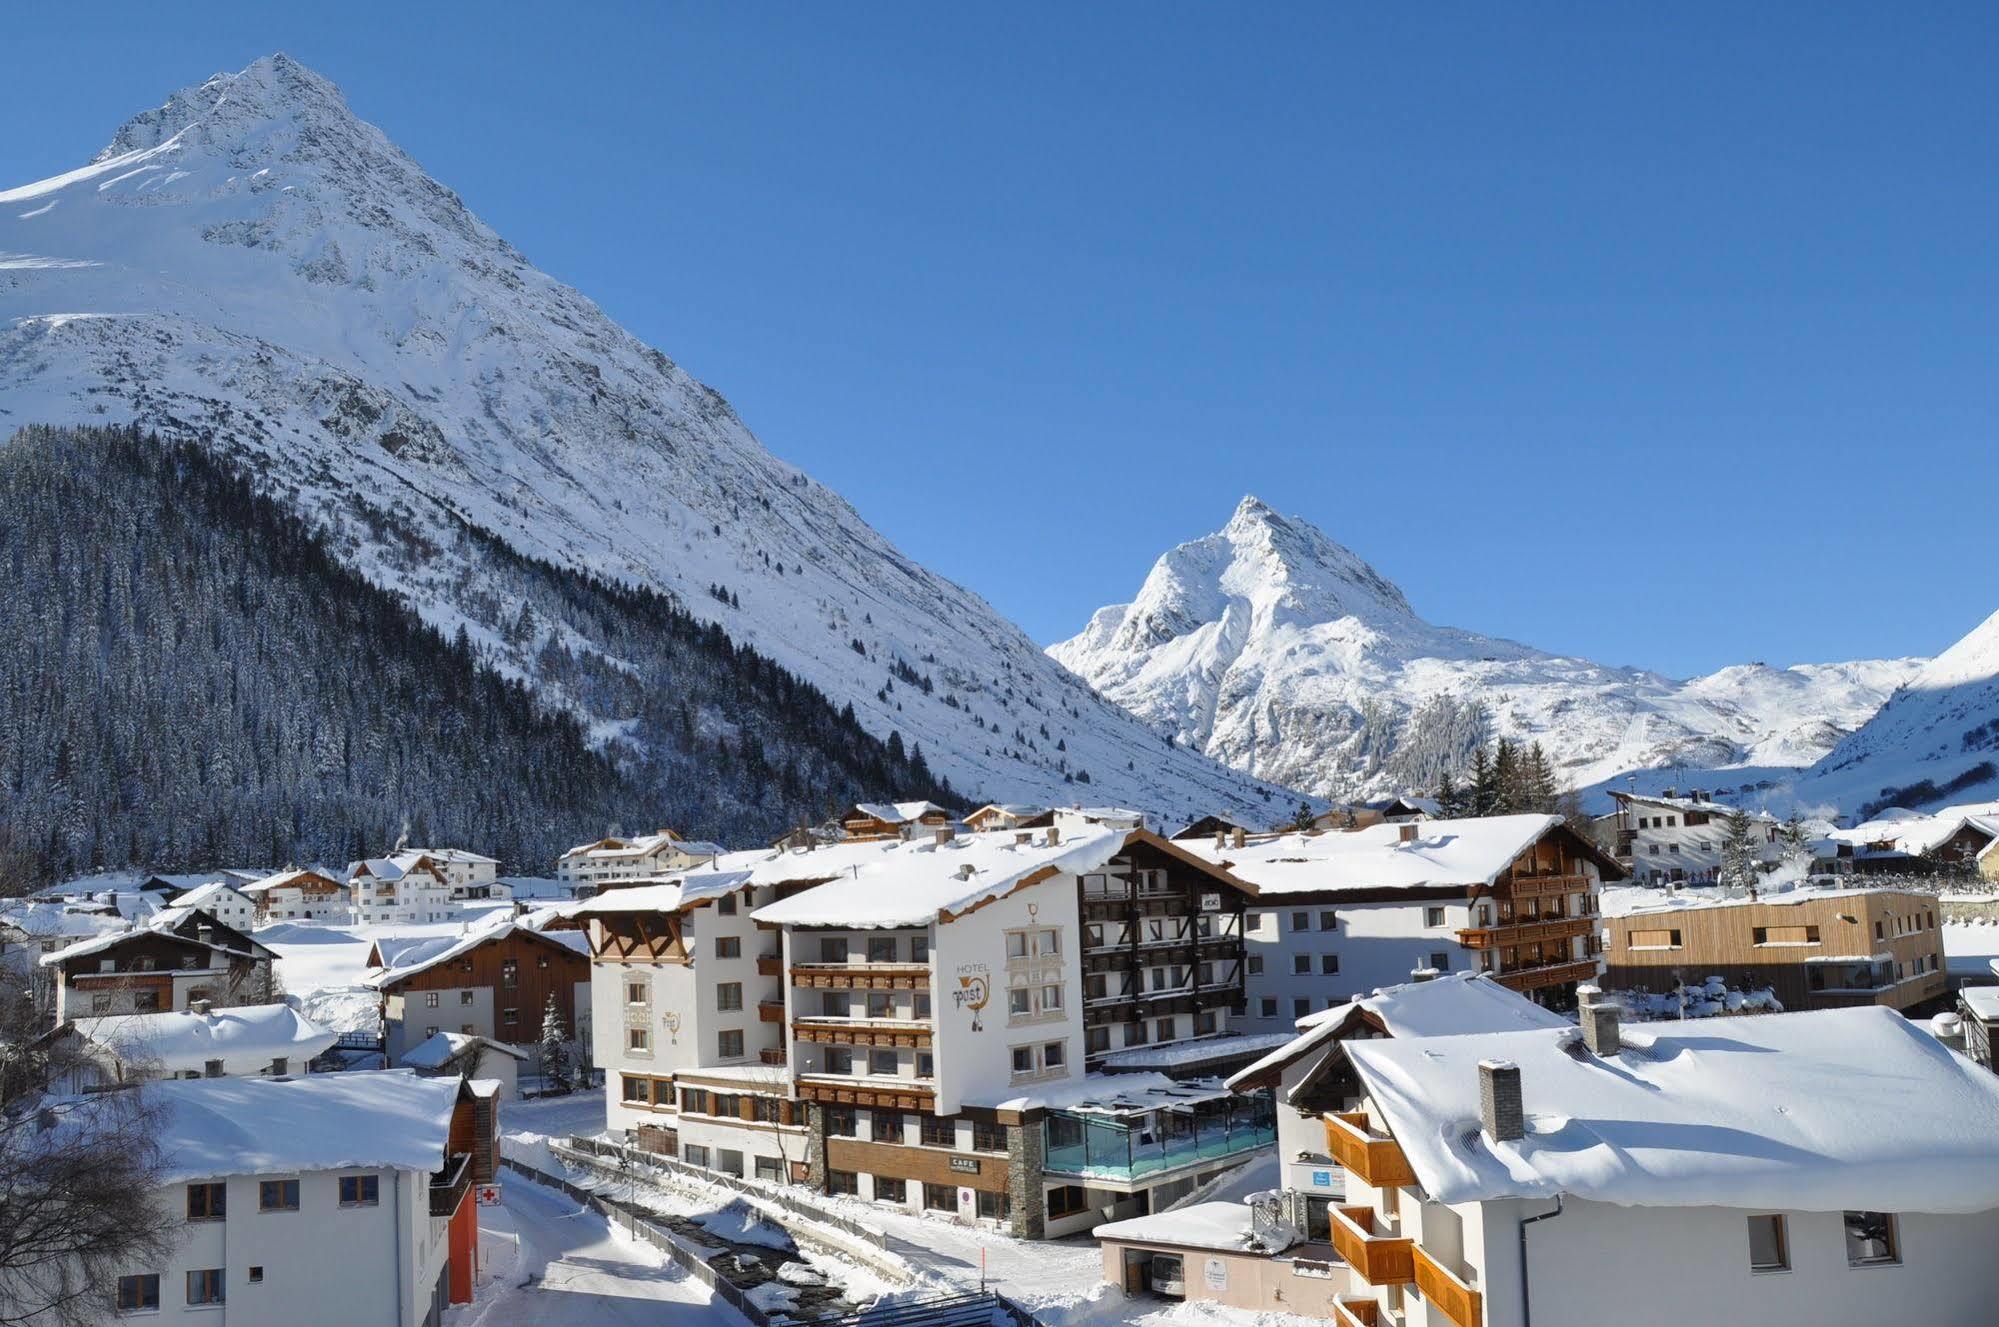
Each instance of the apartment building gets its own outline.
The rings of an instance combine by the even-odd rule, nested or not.
[[[265,925],[283,921],[299,921],[345,923],[353,919],[354,911],[349,885],[317,869],[288,869],[243,886],[241,893],[254,903],[256,924]]]
[[[1405,983],[1416,973],[1487,972],[1505,986],[1556,1006],[1572,1004],[1574,987],[1598,976],[1597,898],[1601,884],[1625,876],[1617,862],[1554,815],[1515,815],[1450,820],[1379,822],[1358,829],[1256,836],[1220,832],[1211,840],[1182,840],[1183,846],[1257,887],[1246,916],[1246,1031],[1281,1033],[1315,1011],[1344,1005],[1355,993]]]
[[[365,984],[382,994],[386,1054],[391,1063],[400,1062],[409,1050],[441,1032],[488,1038],[509,1045],[530,1045],[540,1042],[547,1003],[551,998],[571,1038],[591,1045],[589,1025],[591,966],[580,932],[540,933],[509,918],[460,936],[383,937],[372,945]]]
[[[352,1072],[308,1077],[229,1077],[155,1083],[141,1089],[158,1109],[156,1140],[164,1160],[159,1204],[170,1217],[169,1248],[158,1259],[132,1266],[102,1289],[106,1316],[142,1315],[166,1323],[283,1322],[300,1327],[344,1327],[356,1323],[432,1327],[449,1305],[471,1301],[478,1254],[473,1186],[482,1159],[489,1180],[496,1120],[491,1105],[459,1080],[423,1078],[400,1072]],[[92,1111],[117,1109],[124,1093],[95,1096],[69,1112],[68,1127],[88,1129]]]
[[[602,895],[577,909],[590,923],[597,978],[597,1059],[612,1075],[609,1127],[728,1173],[782,1179],[962,1220],[1001,1223],[1024,1235],[1060,1234],[1160,1203],[1275,1139],[1268,1100],[1235,1098],[1216,1080],[1189,1084],[1159,1073],[1091,1074],[1090,1064],[1128,1048],[1160,1052],[1225,1042],[1242,999],[1241,914],[1248,891],[1224,871],[1144,831],[1097,827],[1072,837],[1055,827],[962,835],[943,825],[922,839],[893,835],[730,856],[670,881]]]
[[[254,900],[230,884],[220,881],[212,881],[174,896],[170,906],[179,909],[197,909],[238,930],[246,932],[258,925],[258,909]]]
[[[425,924],[455,920],[460,910],[452,900],[452,889],[444,865],[421,852],[400,851],[389,857],[362,860],[350,864],[347,873],[354,921],[361,924]]]
[[[39,965],[53,979],[56,1022],[82,1016],[139,1014],[188,1009],[200,1001],[216,1007],[267,1003],[271,1000],[273,952],[249,936],[198,910],[171,908],[150,916],[144,926],[103,934],[38,957]]]
[[[1348,1041],[1342,1045],[1362,1088],[1361,1107],[1327,1120],[1344,1163],[1344,1198],[1330,1213],[1339,1278],[1333,1322],[1504,1327],[1601,1321],[1609,1304],[1620,1327],[1679,1327],[1683,1324],[1986,1320],[1993,1288],[1986,1252],[1999,1235],[1999,1081],[1888,1009],[1855,1008],[1622,1028],[1615,1004],[1592,1003],[1586,990],[1581,1028]]]
[[[710,862],[725,852],[719,844],[688,840],[672,829],[662,829],[653,834],[634,837],[610,836],[570,848],[556,860],[556,879],[578,894],[639,881],[657,879]]]
[[[1905,887],[1801,885],[1747,896],[1716,889],[1621,888],[1604,891],[1606,945],[1603,984],[1611,990],[1665,992],[1715,976],[1742,991],[1770,988],[1787,1011],[1872,1003],[1907,1012],[1945,1000],[1949,988],[1937,895]]]
[[[1714,884],[1722,866],[1723,823],[1736,809],[1712,800],[1705,791],[1695,790],[1683,798],[1670,791],[1657,796],[1611,791],[1617,809],[1604,819],[1615,833],[1615,854],[1635,881],[1654,884],[1680,883]],[[1779,822],[1765,812],[1748,812],[1758,862],[1767,873],[1782,863],[1783,849],[1779,841]]]
[[[452,899],[459,901],[484,899],[493,896],[492,887],[497,877],[499,863],[497,859],[462,848],[413,848],[406,851],[421,855],[439,868],[444,875]]]

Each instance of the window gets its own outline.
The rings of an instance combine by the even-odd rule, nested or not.
[[[1652,930],[1634,930],[1629,933],[1629,948],[1640,949],[1681,948],[1681,932],[1676,929],[1654,929]]]
[[[222,1059],[212,1059],[204,1061],[204,1077],[211,1078],[220,1078],[225,1076],[225,1065]]]
[[[1291,915],[1291,931],[1296,932],[1302,932],[1311,930],[1309,912],[1303,911],[1293,911]]]
[[[1310,1000],[1302,997],[1293,999],[1292,1006],[1294,1018],[1302,1018],[1311,1012]]]
[[[829,1107],[826,1111],[826,1119],[827,1131],[829,1135],[849,1138],[856,1137],[858,1132],[857,1113],[852,1107]]]
[[[425,1006],[431,1008],[435,1008],[439,1006],[441,993],[436,991],[430,991],[425,993]]]
[[[690,1144],[682,1144],[682,1158],[690,1165],[702,1168],[709,1168],[710,1156],[708,1147],[704,1145]]]
[[[1082,1185],[1064,1185],[1048,1191],[1046,1198],[1047,1215],[1050,1219],[1071,1216],[1084,1210],[1086,1205],[1086,1191]]]
[[[343,1207],[374,1206],[379,1203],[379,1175],[344,1175],[339,1178],[339,1205]]]
[[[717,914],[732,916],[737,914],[737,900],[733,894],[727,894],[717,900]]]
[[[299,1207],[299,1181],[295,1179],[259,1181],[259,1207],[262,1212],[283,1211],[297,1211]]]
[[[820,959],[821,963],[840,964],[847,962],[849,943],[845,937],[822,937],[820,941]]]
[[[226,1186],[219,1182],[209,1183],[195,1183],[187,1185],[186,1217],[187,1221],[213,1221],[226,1219]]]
[[[1752,927],[1752,940],[1755,945],[1806,945],[1820,943],[1819,928],[1815,925],[1771,926]]]
[[[1043,1012],[1060,1011],[1063,1007],[1063,994],[1061,986],[1051,984],[1040,987],[1040,1007]]]
[[[1339,973],[1339,957],[1335,954],[1321,954],[1320,959],[1320,973],[1327,975],[1333,975]]]
[[[926,990],[913,992],[912,1010],[914,1018],[921,1020],[931,1018],[931,994]]]
[[[874,1110],[871,1117],[871,1137],[877,1141],[901,1142],[904,1137],[903,1115],[897,1111]]]
[[[1302,975],[1309,974],[1311,970],[1311,960],[1309,954],[1293,954],[1292,969],[1294,975]]]
[[[1086,1054],[1093,1055],[1107,1053],[1110,1049],[1110,1029],[1106,1026],[1096,1026],[1085,1029]]]
[[[927,936],[920,935],[910,937],[910,961],[914,963],[924,963],[928,961],[929,953],[929,944]]]
[[[866,996],[866,1017],[873,1019],[885,1019],[894,1017],[892,994],[884,992],[868,992]]]
[[[1141,1021],[1134,1021],[1127,1025],[1124,1044],[1128,1047],[1133,1046],[1141,1046],[1147,1044],[1148,1034],[1146,1025]]]
[[[642,1053],[648,1051],[649,1034],[647,1029],[639,1028],[627,1028],[627,1040],[628,1050]]]
[[[155,1274],[139,1274],[120,1277],[117,1284],[117,1310],[122,1313],[149,1311],[159,1309],[159,1276]]]
[[[915,1056],[915,1075],[920,1078],[929,1078],[934,1077],[934,1057],[932,1051],[918,1050]]]
[[[952,1148],[956,1146],[957,1133],[955,1120],[938,1118],[934,1116],[925,1115],[920,1117],[920,1141],[927,1146]]]
[[[784,1114],[784,1102],[773,1097],[758,1096],[751,1098],[753,1116],[759,1123],[774,1124],[785,1123]]]
[[[1425,927],[1443,927],[1446,923],[1446,909],[1441,906],[1425,907]]]
[[[741,982],[724,982],[716,987],[718,1011],[740,1011],[743,1007],[743,987]]]
[[[502,1023],[507,1026],[517,1026],[519,1022],[519,1009],[514,1007],[509,1007],[502,1010]]]
[[[736,936],[718,936],[715,940],[715,956],[719,959],[735,959],[741,957],[741,938]]]
[[[1247,970],[1250,975],[1260,975],[1264,970],[1264,960],[1262,955],[1250,955],[1247,960]]]
[[[1008,990],[1008,1011],[1010,1016],[1025,1016],[1031,1012],[1030,994],[1026,988],[1013,988]]]
[[[1006,1220],[1010,1215],[1010,1199],[1007,1192],[981,1191],[977,1192],[976,1207],[978,1217],[991,1220]]]
[[[907,1181],[901,1178],[876,1175],[874,1179],[874,1196],[877,1201],[907,1203]]]
[[[649,1086],[650,1080],[644,1077],[623,1074],[622,1100],[628,1104],[649,1104],[650,1098]]]
[[[1028,954],[1028,938],[1026,932],[1008,932],[1006,936],[1006,953],[1008,958],[1012,959],[1025,958]]]
[[[1451,966],[1451,957],[1449,953],[1444,951],[1439,951],[1429,954],[1429,966],[1440,972],[1449,971]]]
[[[879,1048],[869,1050],[867,1067],[869,1075],[879,1077],[896,1076],[898,1072],[898,1059],[896,1050]]]
[[[1844,1215],[1845,1240],[1849,1267],[1858,1267],[1896,1264],[1900,1262],[1894,1218],[1891,1214],[1865,1211],[1846,1211]]]
[[[631,981],[626,983],[626,1002],[631,1005],[642,1005],[647,1004],[649,987],[646,983],[638,981]]]
[[[186,1304],[190,1306],[225,1303],[224,1269],[217,1269],[191,1270],[186,1273]]]
[[[260,1265],[253,1265],[248,1270],[247,1280],[253,1284],[261,1283],[264,1278],[264,1268]]]
[[[828,1047],[825,1052],[825,1066],[827,1074],[848,1075],[854,1073],[854,1057],[851,1048],[843,1047]]]
[[[437,1035],[439,1028],[433,1024],[425,1028],[426,1038]]]
[[[719,1030],[717,1042],[719,1056],[724,1059],[740,1058],[744,1053],[744,1033],[739,1029]]]
[[[1042,1049],[1042,1060],[1045,1067],[1050,1069],[1063,1067],[1066,1061],[1066,1043],[1059,1041],[1046,1043]]]
[[[501,968],[501,980],[500,984],[502,989],[514,989],[518,987],[519,981],[519,973],[518,960],[511,958],[503,960]]]
[[[113,997],[107,993],[94,993],[91,997],[91,1008],[93,1014],[101,1014],[110,1012],[113,1006]]]
[[[1004,1153],[1007,1149],[1005,1128],[997,1123],[973,1120],[973,1147],[974,1151]]]
[[[1171,1017],[1158,1019],[1155,1025],[1155,1031],[1156,1039],[1161,1042],[1167,1042],[1173,1040],[1176,1035],[1175,1020]]]
[[[1337,917],[1335,912],[1330,910],[1320,911],[1319,920],[1319,930],[1327,932],[1331,932],[1337,930]]]
[[[1278,1000],[1273,997],[1261,997],[1260,1002],[1260,1016],[1267,1019],[1278,1017]]]
[[[753,1163],[754,1174],[757,1179],[773,1183],[782,1182],[784,1177],[782,1162],[776,1157],[756,1156]]]
[[[1755,1273],[1789,1271],[1789,1261],[1784,1217],[1780,1215],[1752,1215],[1747,1218],[1749,1245],[1750,1269]]]
[[[159,1011],[161,1007],[160,993],[155,990],[138,990],[133,993],[133,1003],[135,1011],[146,1012]]]
[[[1035,1067],[1032,1047],[1014,1047],[1011,1051],[1011,1066],[1013,1074],[1018,1075],[1033,1073]]]
[[[272,1062],[270,1069],[271,1076],[280,1077],[288,1076],[289,1066],[289,1061],[287,1057],[275,1057]]]
[[[1218,1029],[1218,1021],[1215,1013],[1211,1010],[1198,1013],[1196,1017],[1196,1031],[1198,1035],[1213,1035]]]
[[[957,1196],[955,1188],[950,1185],[942,1185],[926,1182],[923,1186],[923,1206],[927,1210],[956,1212],[957,1208]]]
[[[896,961],[896,940],[894,936],[870,936],[866,943],[867,960],[872,963],[891,963]]]
[[[461,1006],[472,1005],[475,1001],[475,992],[469,989],[460,991],[460,1002]]]

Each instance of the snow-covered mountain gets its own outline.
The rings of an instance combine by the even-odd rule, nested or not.
[[[400,592],[448,636],[463,626],[475,647],[549,698],[576,708],[605,742],[622,741],[622,715],[601,712],[536,660],[552,645],[591,649],[592,641],[539,632],[483,578],[477,543],[453,536],[467,525],[561,568],[662,590],[854,709],[867,730],[920,745],[932,768],[964,791],[1017,800],[1122,802],[1169,818],[1217,809],[1264,818],[1287,798],[1161,737],[1092,693],[977,596],[911,562],[827,487],[763,449],[724,399],[619,327],[586,297],[543,274],[346,104],[327,80],[280,54],[184,91],[128,122],[88,166],[0,194],[0,437],[27,423],[138,423],[213,445],[310,518],[366,577]]]
[[[1611,667],[1424,621],[1394,584],[1315,527],[1248,497],[1222,531],[1175,547],[1158,560],[1132,603],[1101,608],[1081,633],[1050,648],[1051,656],[1154,726],[1238,769],[1320,795],[1345,798],[1429,789],[1446,766],[1460,770],[1471,745],[1498,735],[1540,741],[1568,784],[1581,787],[1632,769],[1655,767],[1806,766],[1869,718],[1893,689],[1917,673],[1921,659],[1772,667],[1752,663],[1683,682],[1639,669]]]
[[[1966,802],[1999,795],[1999,613],[1995,613],[1909,678],[1864,725],[1838,743],[1791,787],[1788,796],[1800,806],[1866,814],[1890,805],[1921,809],[1945,802]]]

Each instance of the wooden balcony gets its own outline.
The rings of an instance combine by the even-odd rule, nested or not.
[[[1445,1267],[1418,1245],[1413,1249],[1413,1268],[1415,1284],[1431,1306],[1458,1327],[1479,1327],[1482,1323],[1482,1295]]]
[[[767,1023],[780,1023],[784,1021],[785,1007],[783,1000],[766,1000],[758,1002],[759,1021]]]
[[[798,1041],[844,1046],[928,1049],[932,1044],[933,1029],[929,1021],[824,1017],[793,1018],[791,1025],[793,1037]]]
[[[471,1187],[471,1156],[466,1153],[453,1153],[447,1160],[445,1167],[431,1175],[429,1187],[429,1212],[433,1218],[449,1218],[457,1212]]]
[[[782,960],[781,955],[775,954],[758,955],[756,962],[758,975],[764,977],[776,977],[781,974],[782,966]]]
[[[844,964],[793,964],[789,972],[792,986],[811,989],[880,990],[928,990],[930,983],[930,970],[926,964],[857,962]]]
[[[929,1111],[935,1104],[935,1091],[930,1083],[911,1080],[905,1083],[886,1079],[851,1078],[834,1075],[801,1075],[796,1081],[795,1094],[802,1101],[898,1110]]]
[[[1542,896],[1586,892],[1591,888],[1589,877],[1585,875],[1558,875],[1554,876],[1515,876],[1510,879],[1507,889],[1503,892],[1515,898],[1538,897]]]
[[[787,1052],[782,1048],[766,1048],[759,1051],[759,1062],[765,1066],[784,1067],[788,1064]]]
[[[1342,1296],[1334,1300],[1332,1306],[1332,1321],[1339,1327],[1378,1327],[1379,1303],[1372,1299]]]
[[[1364,1112],[1328,1114],[1325,1118],[1329,1154],[1344,1168],[1368,1185],[1378,1188],[1407,1186],[1416,1183],[1413,1171],[1400,1147],[1393,1138],[1375,1134],[1369,1127]]]
[[[1333,1207],[1330,1212],[1331,1240],[1340,1257],[1370,1285],[1399,1285],[1413,1282],[1413,1240],[1377,1231],[1375,1211],[1368,1207]]]
[[[1587,935],[1596,924],[1596,918],[1577,917],[1540,921],[1507,922],[1496,926],[1462,929],[1457,932],[1459,943],[1469,950],[1486,950],[1527,943],[1549,942]]]
[[[1599,976],[1597,961],[1587,960],[1551,964],[1492,974],[1495,981],[1511,990],[1519,992],[1570,982],[1594,982]]]

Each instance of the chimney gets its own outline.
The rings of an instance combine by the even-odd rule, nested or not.
[[[1438,970],[1433,967],[1426,966],[1413,969],[1411,973],[1411,981],[1419,983],[1433,981],[1439,976]]]
[[[1497,1059],[1479,1061],[1481,1113],[1481,1123],[1484,1133],[1494,1142],[1517,1141],[1524,1137],[1524,1112],[1519,1068],[1513,1062]]]
[[[1418,837],[1418,826],[1413,823],[1405,823],[1399,826],[1399,843],[1413,843]]]
[[[198,1016],[207,1017],[211,1016],[211,1002],[207,999],[195,999],[190,1002],[189,1008],[192,1013]]]
[[[1231,837],[1231,846],[1237,849],[1243,849],[1246,845],[1246,831],[1239,826],[1233,829]]]
[[[1593,985],[1578,986],[1579,1016],[1585,1044],[1593,1054],[1605,1058],[1616,1056],[1621,1051],[1621,1009],[1615,1002],[1603,1000],[1599,989]]]
[[[969,880],[974,873],[974,867],[970,862],[959,864],[956,872],[957,878],[961,881]]]
[[[1047,834],[1047,844],[1052,847],[1058,845],[1060,841],[1061,834],[1060,827],[1052,824],[1048,827]]]
[[[934,833],[934,842],[940,847],[948,845],[954,837],[952,830],[948,827],[938,827]]]

